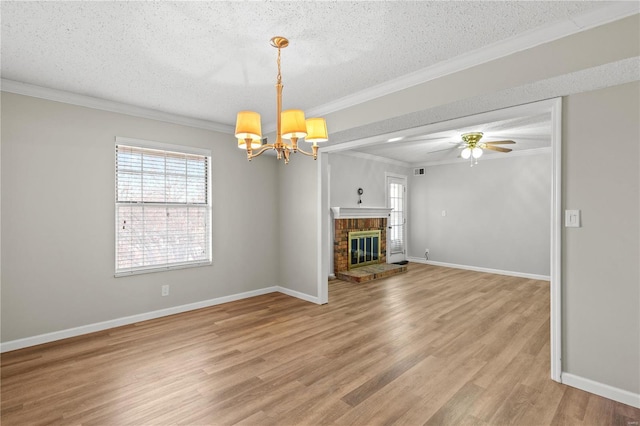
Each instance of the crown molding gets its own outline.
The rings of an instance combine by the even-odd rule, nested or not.
[[[25,83],[6,79],[1,79],[1,91],[55,101],[90,108],[129,115],[137,117],[155,120],[209,130],[230,134],[234,132],[233,127],[215,122],[178,115],[132,105],[74,93]]]
[[[426,68],[405,75],[396,79],[391,80],[308,110],[308,116],[323,116],[338,111],[396,92],[501,58],[525,50],[612,22],[640,13],[640,3],[633,1],[618,1],[607,7],[586,13],[570,19],[531,30],[507,40],[500,41],[474,51],[464,53],[447,61],[443,61]]]

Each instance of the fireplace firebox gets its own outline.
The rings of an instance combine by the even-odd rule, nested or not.
[[[356,231],[348,233],[349,247],[349,263],[348,268],[351,269],[367,265],[380,263],[380,242],[381,234],[380,230],[369,230],[365,231]]]

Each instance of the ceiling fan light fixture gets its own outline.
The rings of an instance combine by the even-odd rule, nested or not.
[[[483,151],[481,148],[477,147],[476,147],[471,150],[472,157],[476,159],[481,157],[483,155]]]
[[[460,154],[463,159],[469,159],[472,153],[471,149],[467,147],[462,150],[461,154]]]

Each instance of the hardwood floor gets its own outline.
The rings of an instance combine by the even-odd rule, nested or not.
[[[1,425],[50,424],[213,424],[280,425],[350,424],[447,425],[638,425],[640,410],[553,382],[549,378],[549,286],[546,282],[410,263],[408,273],[364,284],[330,281],[330,304],[319,306],[276,293],[2,354],[1,364]]]

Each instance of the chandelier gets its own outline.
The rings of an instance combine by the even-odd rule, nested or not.
[[[238,148],[246,149],[248,161],[271,149],[276,151],[278,161],[283,158],[286,165],[289,161],[291,153],[299,152],[317,159],[318,148],[317,143],[327,141],[328,136],[325,118],[305,118],[303,111],[294,109],[282,111],[282,82],[280,64],[281,49],[288,46],[289,42],[285,37],[276,36],[271,39],[271,45],[278,49],[277,64],[278,71],[276,87],[277,101],[277,116],[276,139],[274,144],[262,144],[261,120],[259,113],[251,111],[238,111],[235,132],[235,136],[238,140]],[[312,143],[312,152],[306,152],[298,147],[298,141],[301,137],[307,142]],[[283,138],[290,140],[290,144],[282,142]]]

